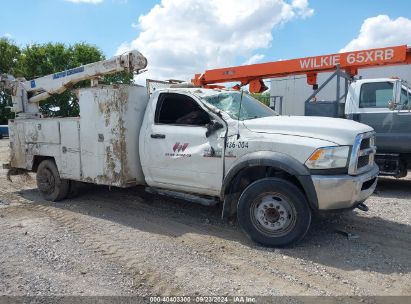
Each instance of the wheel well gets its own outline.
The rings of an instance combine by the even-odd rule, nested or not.
[[[43,156],[35,155],[33,159],[32,171],[35,172],[37,172],[38,167],[40,163],[44,160],[50,159],[51,160],[55,161],[54,158],[55,157],[47,156]]]
[[[233,177],[228,186],[225,190],[224,195],[224,200],[223,217],[230,216],[235,214],[237,210],[237,206],[238,200],[242,192],[253,182],[263,178],[270,177],[275,177],[283,179],[289,181],[295,185],[306,195],[304,188],[296,177],[283,170],[269,166],[250,166],[242,169]]]

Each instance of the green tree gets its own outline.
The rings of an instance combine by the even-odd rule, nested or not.
[[[22,55],[16,71],[16,76],[24,77],[27,79],[32,79],[46,75],[51,74],[69,69],[82,65],[104,59],[102,52],[94,46],[83,43],[78,43],[71,46],[67,46],[61,43],[48,43],[44,44],[35,44],[26,46],[22,51]],[[46,116],[50,117],[55,116],[78,116],[79,112],[78,100],[72,91],[66,90],[65,92],[51,97],[41,102],[40,105],[41,112]],[[75,89],[86,86],[88,82],[84,81],[72,87]]]
[[[20,50],[16,62],[11,68],[6,65],[4,69],[0,66],[1,71],[7,71],[17,77],[23,77],[28,80],[62,71],[105,59],[101,50],[94,46],[86,43],[78,43],[68,46],[61,43],[48,43],[44,44],[35,44],[26,46]],[[67,90],[64,92],[53,96],[40,102],[40,108],[43,115],[50,117],[58,117],[79,116],[79,107],[77,98],[71,90]],[[103,83],[132,83],[134,75],[126,73],[117,73],[117,74],[105,76],[101,81]],[[73,86],[71,89],[78,89],[89,85],[89,81],[83,81]],[[0,62],[4,61],[10,65],[10,58],[3,58],[3,52],[1,52],[0,57],[2,57]],[[4,117],[5,120],[9,117]],[[1,120],[3,116],[0,116]]]
[[[263,93],[253,93],[251,94],[255,99],[259,100],[259,101],[267,106],[269,106],[270,102],[270,94],[269,92],[265,92]]]
[[[20,58],[21,52],[18,46],[8,39],[4,38],[0,38],[0,74],[13,74],[16,67],[18,63]],[[12,105],[10,91],[0,88],[0,124],[7,124],[7,120],[13,117],[9,107]]]

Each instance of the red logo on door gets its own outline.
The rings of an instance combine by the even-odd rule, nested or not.
[[[173,151],[176,152],[176,151],[179,152],[184,152],[186,148],[187,148],[189,144],[188,143],[180,144],[180,142],[176,142],[174,146],[173,147]]]

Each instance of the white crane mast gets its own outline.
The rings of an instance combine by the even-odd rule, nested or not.
[[[36,117],[40,116],[39,109],[39,102],[55,94],[61,93],[68,89],[78,82],[85,80],[96,80],[101,76],[123,71],[132,72],[138,72],[147,66],[147,59],[139,52],[134,50],[107,60],[92,63],[71,69],[30,80],[19,78],[15,79],[12,75],[0,75],[0,82],[4,82],[6,87],[11,89],[12,93],[12,100],[13,104],[12,111],[16,113],[16,117]]]

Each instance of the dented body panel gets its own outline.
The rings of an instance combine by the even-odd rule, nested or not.
[[[120,86],[103,86],[81,89],[77,92],[80,103],[80,117],[70,118],[51,118],[17,119],[10,121],[11,161],[11,167],[32,170],[35,163],[36,157],[53,157],[62,178],[99,184],[122,187],[132,186],[145,183],[140,163],[138,144],[138,138],[141,125],[148,99],[145,88],[137,86]]]
[[[80,103],[80,135],[82,163],[82,180],[94,183],[123,187],[144,184],[144,177],[141,169],[138,145],[138,139],[141,125],[148,99],[145,88],[137,86],[106,86],[93,88],[83,89],[78,92]]]

